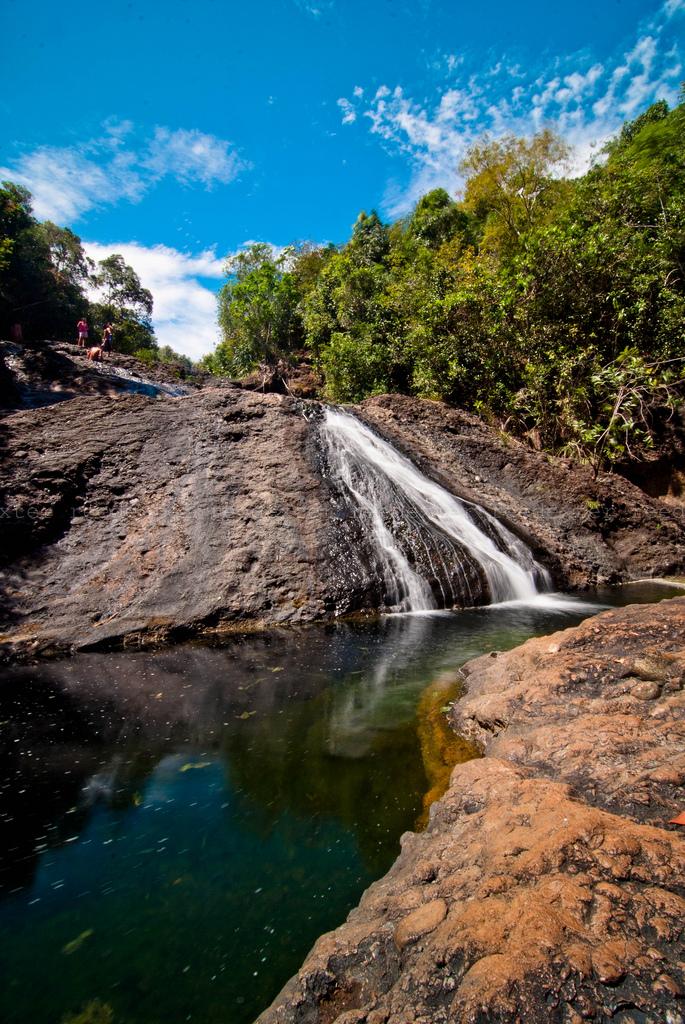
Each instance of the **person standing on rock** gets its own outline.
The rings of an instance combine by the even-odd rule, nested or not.
[[[108,323],[104,329],[102,337],[102,352],[107,355],[112,352],[112,339],[113,333],[112,324]]]
[[[84,316],[77,324],[78,340],[78,348],[87,347],[89,330],[88,323]]]

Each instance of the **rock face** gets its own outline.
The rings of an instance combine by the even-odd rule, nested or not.
[[[7,640],[13,650],[92,646],[138,634],[168,637],[229,624],[309,620],[347,611],[362,599],[354,589],[355,554],[344,549],[344,531],[333,531],[330,506],[316,468],[309,426],[292,399],[274,395],[258,395],[228,387],[163,402],[134,395],[115,402],[87,396],[38,410],[18,412],[3,421],[4,466],[3,551],[8,561],[1,581]]]
[[[0,341],[0,409],[37,408],[61,402],[87,394],[97,394],[109,397],[120,397],[127,394],[168,395],[189,393],[208,380],[206,374],[187,374],[183,367],[176,368],[172,365],[158,364],[150,369],[139,360],[116,352],[101,364],[87,361],[86,350],[70,344],[49,342],[34,342],[23,345]]]
[[[360,406],[360,415],[412,458],[421,469],[457,495],[479,503],[528,541],[539,559],[550,568],[559,587],[584,587],[595,582],[615,582],[630,577],[666,575],[678,570],[682,562],[685,519],[682,509],[650,497],[619,475],[602,474],[596,481],[590,469],[536,451],[508,436],[502,435],[474,416],[441,404],[393,395],[368,399]]]
[[[433,806],[426,833],[404,835],[401,855],[387,876],[370,887],[343,927],[319,939],[301,970],[259,1020],[261,1024],[425,1024],[458,1020],[462,1024],[604,1021],[681,1024],[685,1017],[685,966],[682,941],[685,916],[685,838],[668,820],[681,810],[685,777],[685,598],[654,606],[635,606],[602,614],[574,629],[529,642],[508,653],[478,659],[465,667],[467,695],[452,707],[452,724],[483,743],[484,758],[455,767],[447,794]]]
[[[306,405],[291,395],[265,394],[214,381],[179,380],[162,368],[149,371],[135,360],[116,355],[104,368],[90,366],[73,346],[37,345],[23,349],[3,343],[4,373],[0,380],[6,411],[1,419],[0,516],[0,644],[9,656],[106,645],[131,640],[172,638],[204,631],[310,620],[379,607],[369,542],[352,506],[326,471],[316,405]],[[360,413],[425,470],[456,493],[480,503],[531,544],[560,587],[582,587],[601,581],[659,575],[685,567],[685,513],[651,498],[621,478],[606,476],[595,482],[587,471],[549,460],[515,442],[506,442],[479,420],[436,403],[389,396],[366,401]]]

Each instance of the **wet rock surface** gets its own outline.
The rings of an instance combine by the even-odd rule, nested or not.
[[[92,367],[75,346],[38,343],[22,348],[4,342],[0,382],[5,409],[0,418],[0,642],[7,657],[23,656],[133,641],[170,639],[206,631],[318,619],[381,606],[383,599],[363,523],[328,473],[316,407],[288,394],[263,393],[195,376],[183,380],[163,366],[149,370],[137,360],[115,354],[105,367]],[[362,416],[434,478],[467,499],[480,502],[533,547],[537,557],[552,570],[558,587],[583,587],[598,582],[664,574],[685,567],[685,512],[662,504],[619,477],[606,476],[595,482],[587,470],[551,460],[499,435],[476,418],[436,403],[385,395],[363,403]],[[486,597],[472,573],[470,592]]]
[[[685,515],[683,509],[652,498],[618,474],[602,474],[595,480],[591,469],[536,451],[469,414],[438,403],[393,395],[370,398],[361,404],[359,415],[411,458],[420,469],[459,496],[478,503],[498,517],[529,543],[537,557],[551,570],[557,586],[581,588],[600,582],[616,582],[630,577],[667,575],[681,570],[685,553]]]
[[[461,1024],[601,1021],[642,1024],[680,1024],[685,1018],[685,963],[683,937],[685,914],[685,841],[682,828],[667,823],[682,808],[685,759],[683,672],[685,665],[685,598],[652,606],[634,606],[606,613],[554,636],[532,640],[509,653],[480,658],[465,666],[466,695],[452,707],[451,724],[482,742],[484,757],[455,767],[447,794],[433,806],[426,833],[404,835],[401,853],[390,872],[368,890],[345,924],[317,942],[301,970],[259,1020],[261,1024],[397,1024],[457,1021]]]

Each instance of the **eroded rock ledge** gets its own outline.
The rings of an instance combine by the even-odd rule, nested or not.
[[[259,1024],[421,1024],[452,1020],[461,1024],[605,1021],[647,1024],[682,1024],[684,1014],[685,839],[668,820],[683,809],[685,773],[685,603],[685,599],[610,611],[550,637],[532,640],[509,653],[479,658],[464,667],[467,695],[452,708],[452,724],[483,743],[484,758],[455,767],[448,792],[432,809],[427,831],[403,836],[401,854],[389,874],[369,888],[342,928],[319,939],[301,970],[259,1020]]]

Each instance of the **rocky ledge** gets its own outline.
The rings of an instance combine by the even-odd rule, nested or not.
[[[166,640],[204,632],[311,620],[378,608],[381,600],[368,535],[348,499],[331,480],[319,431],[320,406],[291,396],[247,390],[225,382],[194,377],[180,382],[164,367],[151,370],[130,357],[114,356],[104,368],[91,366],[73,346],[43,344],[21,349],[2,342],[5,361],[0,390],[7,411],[0,418],[0,647],[9,658],[132,642]],[[685,510],[651,497],[619,476],[605,474],[595,480],[587,469],[536,452],[469,415],[438,403],[385,395],[365,402],[357,412],[413,459],[420,469],[455,493],[484,506],[530,544],[561,590],[685,570]]]
[[[342,928],[319,939],[301,970],[259,1020],[259,1024],[431,1024],[439,1022],[522,1024],[579,1024],[584,1020],[641,1024],[681,1024],[685,1018],[685,841],[682,827],[668,822],[684,809],[685,755],[685,602],[685,597],[653,606],[634,606],[604,613],[573,629],[530,641],[511,652],[478,658],[462,669],[466,692],[449,713],[454,728],[482,744],[483,758],[455,767],[447,794],[432,807],[427,831],[403,836],[401,854],[389,874],[369,888]]]

